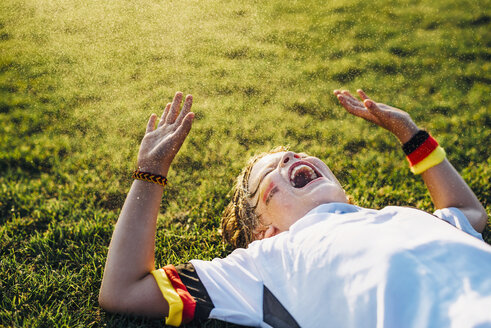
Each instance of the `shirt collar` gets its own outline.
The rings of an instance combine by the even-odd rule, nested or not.
[[[330,203],[322,204],[316,207],[307,213],[305,216],[308,216],[312,214],[323,213],[341,214],[358,212],[363,209],[362,208],[354,205],[345,203],[333,202],[334,203]]]
[[[322,204],[309,211],[305,216],[301,218],[292,225],[290,227],[289,231],[292,232],[298,231],[311,224],[319,220],[322,220],[326,218],[326,216],[319,217],[318,213],[319,214],[343,214],[359,212],[365,209],[351,204],[343,203],[339,203],[335,202],[331,203]]]

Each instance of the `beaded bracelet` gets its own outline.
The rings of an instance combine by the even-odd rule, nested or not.
[[[135,170],[132,175],[132,178],[154,183],[164,186],[166,185],[168,181],[167,178],[161,175],[154,174],[137,170]]]
[[[444,150],[433,137],[423,130],[419,130],[408,142],[406,142],[402,147],[406,155],[406,157],[409,162],[411,171],[415,174],[419,174],[440,163],[447,157]]]

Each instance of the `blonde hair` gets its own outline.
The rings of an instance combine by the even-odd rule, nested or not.
[[[245,248],[250,243],[256,239],[257,230],[261,225],[260,219],[255,212],[257,205],[251,205],[249,201],[253,195],[249,191],[249,180],[252,169],[258,160],[270,154],[287,151],[287,147],[279,146],[267,152],[262,153],[251,158],[238,176],[232,190],[232,199],[223,212],[221,223],[222,234],[223,240],[236,248],[240,247]]]

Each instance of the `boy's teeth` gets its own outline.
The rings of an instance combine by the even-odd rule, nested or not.
[[[305,165],[302,164],[295,167],[292,171],[290,177],[290,181],[293,187],[298,188],[300,188],[304,186],[311,181],[317,178],[318,178],[318,176],[314,170],[309,166]]]

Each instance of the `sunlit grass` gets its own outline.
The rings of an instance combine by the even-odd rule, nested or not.
[[[364,88],[373,98],[408,110],[420,125],[430,130],[445,148],[450,160],[460,171],[490,213],[491,148],[490,19],[490,1],[278,1],[59,1],[5,0],[0,3],[0,199],[1,290],[0,326],[159,326],[159,322],[106,314],[97,307],[97,295],[112,229],[131,181],[130,172],[135,166],[137,148],[150,113],[161,111],[177,89],[194,95],[197,116],[193,129],[171,170],[158,225],[157,265],[184,262],[194,258],[209,259],[227,254],[218,231],[220,214],[227,202],[232,181],[250,155],[281,144],[316,155],[327,162],[359,206],[380,207],[390,204],[416,206],[432,212],[432,204],[421,180],[410,173],[399,145],[391,135],[343,112],[332,95],[334,88]],[[491,243],[489,224],[484,238]],[[227,326],[210,321],[209,326]]]

